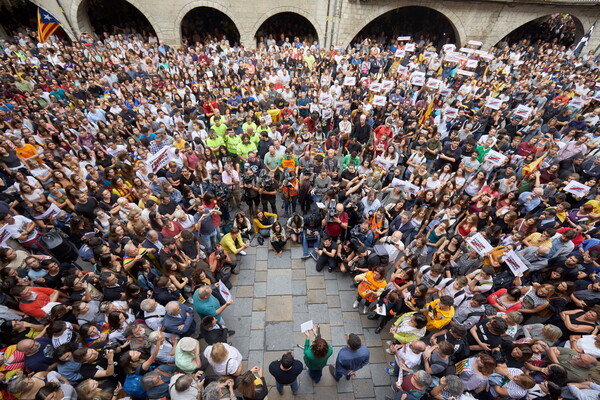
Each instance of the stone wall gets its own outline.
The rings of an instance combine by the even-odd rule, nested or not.
[[[509,1],[452,1],[430,0],[372,0],[364,2],[359,0],[280,0],[276,2],[269,0],[246,0],[242,1],[226,0],[123,0],[129,2],[145,15],[161,40],[173,46],[181,44],[181,23],[188,12],[198,7],[212,7],[229,16],[238,29],[242,42],[248,47],[254,47],[256,43],[255,35],[262,23],[270,17],[283,12],[292,12],[303,16],[313,24],[322,45],[348,45],[359,31],[375,19],[389,11],[405,6],[420,6],[432,8],[446,16],[452,25],[459,44],[464,44],[469,40],[478,40],[484,43],[483,48],[487,49],[515,29],[535,19],[555,13],[570,13],[577,21],[579,38],[600,16],[600,9],[593,4],[567,4],[563,2]],[[65,30],[71,38],[76,38],[81,32],[93,30],[89,20],[89,0],[29,0],[36,4],[43,3],[45,8],[63,23]],[[600,43],[600,26],[595,31],[586,51],[595,49]]]

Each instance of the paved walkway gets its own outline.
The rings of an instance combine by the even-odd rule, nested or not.
[[[392,337],[385,329],[380,336],[375,334],[376,323],[352,308],[356,295],[356,289],[352,287],[352,278],[339,272],[328,273],[326,268],[320,273],[316,271],[314,259],[301,260],[302,249],[299,245],[288,246],[281,257],[268,250],[266,241],[264,245],[247,249],[248,255],[241,257],[240,275],[232,275],[234,303],[224,314],[226,324],[237,331],[231,342],[244,356],[244,368],[258,365],[263,367],[267,383],[271,387],[269,399],[296,399],[300,400],[325,399],[383,399],[387,396],[392,396],[392,378],[384,372],[388,362],[394,359],[384,351],[385,341]],[[281,357],[284,352],[292,350],[296,359],[303,360],[303,350],[296,345],[304,345],[305,337],[300,331],[300,324],[311,319],[320,325],[322,336],[335,349],[329,363],[334,363],[339,350],[346,344],[345,334],[356,333],[370,350],[370,365],[358,371],[356,377],[349,381],[343,378],[337,383],[325,368],[320,384],[314,384],[305,371],[299,378],[299,391],[297,396],[292,396],[291,389],[287,386],[283,396],[279,395],[274,385],[274,378],[267,372],[270,362]]]

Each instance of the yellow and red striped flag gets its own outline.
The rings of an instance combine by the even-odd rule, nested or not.
[[[41,8],[38,8],[38,38],[39,42],[45,42],[60,26],[60,22],[49,13]]]
[[[523,168],[523,174],[526,176],[538,170],[546,157],[546,153],[527,165],[526,164]]]

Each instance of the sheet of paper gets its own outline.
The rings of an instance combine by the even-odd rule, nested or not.
[[[385,316],[386,314],[386,308],[385,304],[382,304],[380,307],[379,305],[375,308],[375,312],[379,315]]]
[[[493,250],[493,248],[489,242],[480,234],[482,233],[478,233],[467,240],[469,244],[479,255],[484,256]]]
[[[302,323],[300,328],[303,333],[307,331],[309,331],[313,329],[314,323],[313,325],[313,320],[309,320],[308,322]]]
[[[521,274],[528,270],[528,268],[516,253],[512,249],[509,253],[504,256],[504,260],[510,269],[514,276]]]

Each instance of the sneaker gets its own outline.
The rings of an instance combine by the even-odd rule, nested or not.
[[[352,304],[353,309],[357,309],[359,305],[359,301],[357,299],[355,302],[354,300],[353,306]]]
[[[396,374],[395,374],[393,369],[389,368],[386,368],[385,370],[388,375],[392,376],[396,376]]]
[[[369,315],[367,318],[370,320],[375,320],[379,319],[379,315],[377,314],[371,314],[373,315]]]
[[[313,258],[316,262],[318,258],[316,253],[315,252],[311,252],[311,254],[310,254],[312,258]]]
[[[333,268],[329,267],[328,266],[328,271],[329,273],[333,272]]]
[[[367,314],[368,310],[368,306],[364,305],[366,306],[363,306],[362,314]]]
[[[374,332],[376,334],[380,334],[382,330],[382,329],[381,327],[377,327]]]
[[[388,362],[388,366],[389,364],[391,368],[395,368],[397,365],[395,361],[392,361]]]
[[[228,336],[232,336],[235,335],[236,331],[234,330],[228,330]]]
[[[312,256],[308,254],[306,255],[302,255],[301,259],[305,260],[306,259],[310,258]]]
[[[240,251],[237,253],[243,256],[245,256],[248,254],[246,252],[242,250],[243,251]]]
[[[328,368],[330,373],[334,378],[337,381],[339,381],[339,379],[335,377],[335,369],[333,365],[329,365]]]

